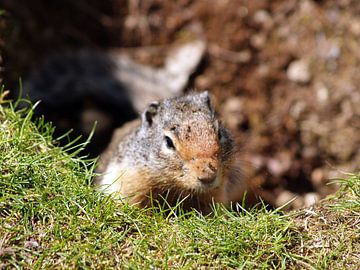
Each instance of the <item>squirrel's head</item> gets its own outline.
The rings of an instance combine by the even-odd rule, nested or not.
[[[207,91],[199,94],[194,93],[186,96],[169,99],[159,102],[151,103],[142,116],[142,125],[141,130],[145,136],[152,138],[152,145],[149,144],[150,152],[150,158],[158,169],[158,179],[163,182],[157,184],[170,187],[177,187],[182,191],[187,190],[191,193],[203,193],[218,188],[222,185],[225,171],[232,158],[233,142],[227,131],[221,124],[217,118],[209,96]]]

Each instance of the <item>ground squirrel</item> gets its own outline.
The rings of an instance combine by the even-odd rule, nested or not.
[[[207,92],[201,93],[192,93],[188,95],[151,103],[143,113],[141,119],[129,123],[115,132],[112,142],[100,159],[98,170],[102,173],[96,180],[97,184],[106,192],[119,194],[121,198],[126,198],[132,204],[137,204],[142,207],[150,205],[149,196],[156,199],[164,196],[171,206],[178,201],[184,199],[183,208],[193,208],[206,213],[210,211],[212,202],[228,203],[237,196],[241,196],[243,189],[241,179],[236,179],[235,144],[227,129],[223,127],[216,115]]]

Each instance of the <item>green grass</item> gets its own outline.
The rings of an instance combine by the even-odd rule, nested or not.
[[[321,219],[308,210],[285,215],[278,211],[268,211],[263,206],[237,213],[218,207],[213,215],[207,217],[195,212],[184,213],[180,210],[144,209],[129,206],[97,192],[92,186],[93,172],[95,161],[78,156],[83,145],[77,146],[70,144],[65,147],[58,147],[52,138],[53,128],[42,120],[31,122],[32,110],[15,111],[12,104],[1,105],[4,101],[0,99],[0,268],[36,269],[51,268],[65,269],[72,268],[98,269],[121,268],[144,269],[154,268],[163,269],[234,268],[241,269],[286,269],[290,268],[327,269],[356,269],[355,259],[359,254],[359,192],[360,184],[359,175],[352,175],[347,181],[342,183],[343,188],[336,197],[330,198],[325,207],[311,210],[316,213],[329,212],[333,219],[320,228]],[[326,239],[333,241],[333,237],[337,239],[337,248],[328,248]],[[316,224],[317,230],[309,229],[310,218]]]

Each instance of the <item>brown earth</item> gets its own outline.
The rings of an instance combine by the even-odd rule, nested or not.
[[[329,180],[341,176],[342,171],[353,172],[360,169],[360,79],[358,72],[360,65],[360,17],[360,2],[356,0],[327,1],[293,0],[264,1],[260,0],[195,1],[191,0],[169,1],[154,0],[136,1],[48,1],[35,0],[28,3],[17,4],[10,0],[3,0],[3,5],[7,13],[0,22],[0,30],[6,34],[0,37],[5,69],[4,78],[8,86],[15,87],[17,79],[51,53],[61,50],[88,47],[107,49],[143,47],[142,53],[135,56],[139,61],[159,65],[163,56],[160,51],[151,49],[190,38],[195,34],[206,39],[209,44],[204,59],[189,83],[189,88],[208,89],[213,94],[221,115],[236,137],[240,146],[245,176],[250,180],[253,193],[274,206],[279,206],[294,196],[299,195],[289,207],[295,208],[308,205],[334,191],[336,187],[328,184]]]

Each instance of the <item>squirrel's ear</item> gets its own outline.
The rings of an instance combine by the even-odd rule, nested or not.
[[[153,119],[156,114],[157,114],[160,103],[158,102],[152,102],[147,108],[142,115],[142,122],[148,124],[146,125],[151,126],[153,123]]]
[[[200,96],[201,99],[204,104],[206,104],[207,107],[211,110],[212,110],[211,100],[208,92],[209,91],[205,91],[201,93]]]

